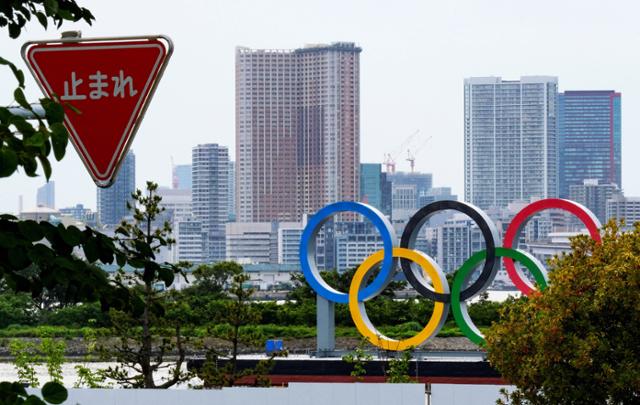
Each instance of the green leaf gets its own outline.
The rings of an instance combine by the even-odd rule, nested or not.
[[[24,93],[20,87],[14,91],[14,98],[17,103],[25,109],[32,110],[32,108],[29,103],[28,103],[24,94]]]
[[[165,283],[166,287],[168,287],[173,283],[174,279],[174,275],[173,271],[169,268],[164,267],[160,267],[158,270],[158,275],[161,280]]]
[[[24,143],[25,147],[29,147],[42,148],[44,145],[46,141],[46,136],[41,132],[35,132],[34,134],[24,139]]]
[[[43,169],[45,176],[45,177],[48,182],[51,176],[52,172],[52,170],[51,165],[49,161],[46,156],[40,155],[37,156],[37,157]]]
[[[17,221],[18,228],[21,234],[27,239],[32,242],[38,241],[44,238],[44,233],[40,226],[36,221],[30,220]]]
[[[68,396],[67,390],[60,383],[54,382],[47,382],[42,388],[42,395],[44,400],[52,404],[60,404],[67,400]]]
[[[120,234],[126,237],[130,237],[130,235],[126,228],[121,226],[119,226],[115,231],[116,234]]]
[[[85,254],[86,259],[90,262],[94,262],[98,260],[99,256],[98,243],[96,239],[90,236],[83,244],[83,250]]]
[[[5,148],[0,150],[0,177],[7,177],[11,175],[17,168],[18,162],[17,154],[11,149]]]
[[[23,403],[25,405],[46,405],[46,403],[36,396],[34,395],[29,395]]]
[[[19,37],[21,30],[21,29],[17,24],[13,23],[9,23],[8,29],[9,31],[10,38],[12,38],[14,39]]]
[[[66,244],[72,247],[79,245],[83,239],[83,235],[81,231],[75,226],[71,225],[71,226],[65,228],[64,226],[59,226],[58,229],[61,237]]]
[[[72,13],[67,10],[63,9],[61,9],[58,11],[58,15],[63,19],[68,20],[74,20],[74,17]]]
[[[29,136],[36,132],[35,128],[31,124],[27,122],[25,118],[13,114],[10,120],[12,124],[16,127],[19,132],[24,135]]]
[[[13,234],[5,232],[0,232],[0,247],[6,249],[10,249],[16,246],[18,242]]]
[[[36,16],[41,25],[46,29],[47,29],[48,23],[47,18],[45,14],[39,11],[37,13],[36,11]]]
[[[29,155],[30,156],[25,156],[22,160],[22,165],[28,177],[36,177],[37,175],[37,166],[38,168],[37,162],[34,157]]]
[[[54,0],[44,0],[44,5],[45,11],[48,16],[53,16],[59,12],[59,10],[58,1]]]
[[[157,263],[153,262],[146,262],[144,267],[143,278],[143,279],[146,283],[150,283],[154,281],[156,277],[156,271],[160,271],[161,269],[159,265]]]
[[[6,108],[4,107],[0,107],[0,122],[4,122],[9,123],[12,116],[11,112]]]
[[[60,123],[54,123],[49,127],[52,133],[51,138],[55,159],[59,161],[64,157],[67,144],[68,144],[68,133],[65,127]]]
[[[19,246],[13,248],[10,255],[8,255],[8,263],[15,269],[22,269],[26,267],[30,264],[30,260],[28,259],[27,254],[24,248]]]
[[[119,267],[123,267],[125,266],[127,262],[126,257],[124,254],[116,254],[116,260],[117,264]]]
[[[44,98],[40,100],[40,101],[45,111],[45,116],[50,125],[57,123],[62,123],[64,119],[64,109],[62,105],[50,99]]]

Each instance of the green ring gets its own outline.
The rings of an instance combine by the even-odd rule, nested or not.
[[[476,253],[463,263],[456,273],[451,290],[451,307],[455,321],[465,336],[466,336],[473,342],[480,346],[484,346],[485,342],[484,336],[474,324],[469,315],[466,302],[460,302],[460,294],[463,285],[467,278],[473,271],[486,257],[486,249]],[[533,275],[540,289],[543,290],[547,287],[547,282],[543,271],[534,257],[525,252],[509,248],[499,247],[496,250],[496,257],[505,257],[513,259],[523,264]],[[484,291],[488,286],[487,286],[474,295],[477,295]]]

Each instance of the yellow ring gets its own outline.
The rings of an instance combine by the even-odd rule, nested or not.
[[[405,350],[412,347],[416,347],[431,337],[436,335],[444,323],[448,309],[448,305],[442,302],[435,302],[432,316],[423,330],[413,337],[403,340],[395,340],[382,335],[371,323],[366,313],[364,302],[358,302],[358,293],[361,283],[368,272],[384,259],[384,250],[379,250],[364,260],[357,270],[351,282],[349,292],[349,307],[352,318],[358,331],[369,340],[371,344],[386,350]],[[393,257],[409,259],[419,265],[426,273],[432,281],[435,292],[440,293],[448,293],[448,285],[445,277],[441,270],[434,265],[425,254],[414,250],[396,247],[393,251]]]

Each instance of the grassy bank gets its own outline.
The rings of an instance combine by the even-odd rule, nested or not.
[[[89,334],[101,337],[110,337],[110,330],[106,328],[56,326],[27,326],[13,325],[0,330],[0,338],[17,338],[26,337],[31,338],[46,337],[69,338],[83,337]],[[316,334],[316,328],[302,325],[297,326],[285,325],[266,324],[260,325],[243,326],[241,330],[243,334],[249,334],[267,339],[280,338],[284,339],[301,338],[313,338]],[[416,322],[408,322],[399,325],[379,327],[380,331],[387,336],[398,339],[403,339],[413,336],[424,327]],[[186,327],[182,329],[185,336],[196,337],[226,337],[231,327],[225,323],[210,327]],[[438,337],[448,337],[463,336],[456,324],[446,324],[439,333]],[[360,333],[354,327],[336,326],[336,337],[359,337]],[[155,330],[156,334],[163,335],[162,330]]]

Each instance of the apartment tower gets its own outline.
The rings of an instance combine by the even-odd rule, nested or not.
[[[205,252],[202,260],[209,262],[223,261],[226,256],[225,233],[225,225],[228,220],[228,193],[229,181],[228,177],[229,163],[228,148],[217,144],[200,144],[192,148],[192,208],[193,216],[201,222],[201,231],[204,236],[204,242]]]
[[[512,201],[554,197],[558,195],[557,102],[557,77],[525,76],[515,81],[505,81],[498,77],[477,77],[464,79],[464,90],[465,200],[485,209],[506,207]]]
[[[359,105],[359,56],[361,49],[352,43],[334,43],[330,45],[315,45],[293,50],[276,50],[236,48],[236,214],[238,222],[299,221],[304,213],[312,213],[328,203],[343,200],[359,201],[359,136],[360,128]]]

